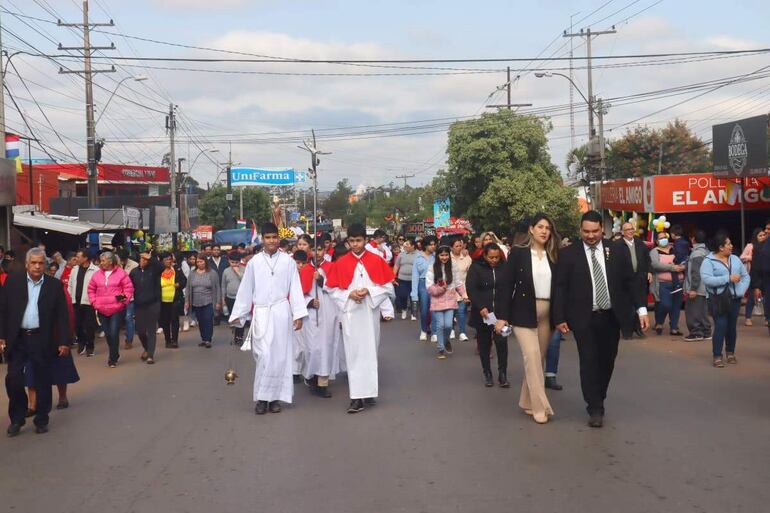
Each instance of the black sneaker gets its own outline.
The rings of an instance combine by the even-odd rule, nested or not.
[[[347,413],[352,414],[354,414],[360,412],[364,410],[364,405],[363,400],[359,399],[353,399],[350,403],[348,410],[347,408]]]
[[[87,354],[87,351],[85,346],[79,346],[78,349],[78,354],[82,356]]]
[[[445,350],[447,354],[451,354],[453,353],[453,349],[451,341],[447,340],[445,344]]]
[[[694,342],[703,341],[705,337],[693,334],[689,334],[683,338],[683,341],[688,342]]]
[[[364,404],[367,406],[372,406],[376,405],[376,399],[372,397],[373,398],[368,398],[364,399]]]
[[[268,409],[268,402],[266,401],[257,401],[255,408],[255,414],[259,415],[263,415],[267,413]]]

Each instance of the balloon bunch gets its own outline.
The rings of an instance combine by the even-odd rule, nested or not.
[[[621,232],[622,224],[623,223],[622,218],[618,217],[613,217],[613,221],[612,232],[613,234]]]
[[[653,221],[653,226],[656,232],[661,232],[665,230],[670,228],[671,224],[666,219],[666,215],[662,215]]]
[[[132,235],[132,243],[140,252],[152,249],[152,245],[149,241],[145,239],[145,233],[141,230],[136,230]]]

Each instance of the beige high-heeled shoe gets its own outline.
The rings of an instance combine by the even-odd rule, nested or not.
[[[533,415],[533,419],[536,423],[541,424],[546,424],[549,420],[549,418],[547,414],[543,413],[544,414],[537,414]]]

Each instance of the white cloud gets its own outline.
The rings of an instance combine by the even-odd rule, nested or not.
[[[215,3],[210,0],[153,0],[153,3],[163,8],[211,9],[215,5],[217,9],[239,7],[249,5],[247,4],[255,2],[248,0],[217,0]]]

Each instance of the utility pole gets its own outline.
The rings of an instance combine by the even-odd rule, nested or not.
[[[507,68],[506,83],[496,88],[497,91],[501,91],[505,88],[507,95],[507,100],[506,104],[502,104],[486,105],[486,108],[493,108],[502,109],[504,108],[511,111],[513,107],[523,107],[532,106],[532,103],[512,103],[512,83],[510,71],[510,65]],[[516,79],[520,78],[517,75]]]
[[[226,218],[225,220],[226,228],[230,229],[235,227],[235,223],[233,223],[233,217],[232,213],[233,207],[232,178],[232,145],[230,142],[229,147],[229,154],[226,171]]]
[[[93,27],[114,26],[113,19],[106,23],[95,23],[89,21],[89,9],[88,0],[83,0],[83,23],[64,23],[59,19],[57,23],[59,27],[73,27],[82,28],[83,34],[83,47],[65,47],[59,42],[58,50],[71,50],[82,51],[84,58],[84,71],[65,70],[60,67],[59,74],[76,74],[83,75],[85,80],[87,139],[87,153],[88,165],[87,169],[88,181],[88,208],[96,208],[98,193],[96,147],[96,128],[94,119],[93,74],[115,72],[114,66],[109,69],[93,70],[91,62],[93,52],[99,50],[115,50],[114,43],[107,47],[93,47],[90,43],[90,32]]]
[[[605,150],[604,128],[604,124],[603,120],[605,112],[605,107],[601,98],[597,99],[597,110],[599,129],[599,145],[600,167],[600,174],[602,181],[607,179],[606,171]]]
[[[172,224],[174,221],[174,214],[176,207],[176,174],[177,162],[175,154],[175,134],[176,124],[175,111],[176,107],[172,104],[169,104],[169,113],[166,118],[166,130],[169,136],[170,147],[168,164],[169,174],[169,189],[171,213],[170,213]],[[172,246],[175,251],[177,247],[177,237],[178,225],[172,228]],[[176,224],[178,224],[178,212],[176,218]],[[181,167],[181,162],[178,163]]]
[[[577,33],[569,33],[565,30],[562,36],[569,38],[580,37],[586,39],[587,69],[588,77],[587,81],[588,93],[587,101],[588,105],[589,137],[589,156],[596,156],[597,152],[600,156],[604,153],[603,147],[600,147],[598,152],[596,150],[596,131],[594,125],[594,118],[595,110],[594,106],[595,100],[593,93],[592,72],[592,42],[593,38],[603,35],[614,34],[617,32],[613,25],[612,30],[593,32],[589,29],[582,29]],[[601,158],[602,162],[603,169],[603,158]],[[598,141],[599,144],[604,141]],[[603,139],[603,135],[599,138]]]
[[[6,142],[5,138],[6,132],[4,106],[4,77],[5,75],[3,67],[2,58],[0,58],[0,159],[6,159]],[[10,237],[12,218],[12,207],[8,206],[0,208],[2,223],[2,227],[0,231],[2,234],[2,242],[6,248],[10,248],[11,239]],[[2,39],[0,35],[0,56],[2,54]],[[0,34],[3,33],[0,29]]]
[[[507,80],[506,84],[507,92],[507,101],[508,109],[510,112],[511,108],[511,83],[510,66],[507,66]]]
[[[569,90],[570,108],[570,149],[575,149],[575,122],[574,99],[574,88],[573,84],[574,78],[574,66],[573,62],[574,52],[574,43],[573,45],[574,38],[569,38],[570,45],[569,62],[569,70],[570,86]],[[570,15],[570,33],[572,33],[573,27],[573,18],[580,12]]]
[[[407,179],[417,176],[414,174],[408,174],[410,175],[405,174],[403,175],[393,177],[396,179],[403,179],[404,181],[404,189],[408,188],[407,187]]]

